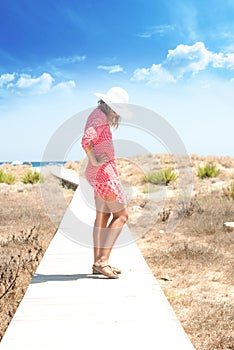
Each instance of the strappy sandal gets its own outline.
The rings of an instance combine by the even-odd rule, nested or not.
[[[122,272],[119,268],[115,267],[109,265],[107,266],[111,266],[110,267],[114,273],[119,274],[123,273]],[[100,272],[96,271],[96,265],[93,265],[92,270],[93,268],[93,274],[100,274]]]
[[[119,278],[118,274],[113,271],[110,265],[103,265],[105,266],[97,265],[93,265],[93,274],[101,274],[109,278],[113,279],[117,279]],[[107,270],[105,269],[108,268]]]

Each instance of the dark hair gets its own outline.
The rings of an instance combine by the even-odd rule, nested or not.
[[[103,100],[99,100],[98,103],[98,107],[107,117],[107,119],[111,111],[113,111]],[[108,122],[112,127],[117,128],[118,128],[120,120],[120,116],[116,114],[116,117],[110,121],[108,119]]]

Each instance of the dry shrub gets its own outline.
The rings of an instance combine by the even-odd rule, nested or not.
[[[224,156],[226,157],[220,157],[219,163],[225,168],[234,168],[234,160],[233,158],[229,156]]]
[[[29,283],[39,263],[43,253],[43,250],[39,243],[38,228],[34,227],[28,231],[30,232],[22,232],[20,236],[16,237],[14,235],[0,242],[1,253],[0,258],[0,312],[1,316],[0,339],[1,339],[24,294]]]
[[[223,188],[224,195],[228,198],[226,199],[234,200],[234,181],[232,181],[229,186],[228,186],[225,188]]]
[[[186,259],[190,261],[192,260],[196,261],[196,260],[200,263],[204,263],[212,261],[213,263],[217,256],[217,251],[212,248],[205,245],[199,244],[193,242],[189,243],[186,241],[183,242],[174,244],[169,250],[169,252],[170,256],[177,260],[184,260]]]
[[[190,334],[192,334],[191,338],[194,344],[200,344],[195,348],[198,350],[215,350],[221,349],[223,350],[234,349],[234,337],[233,333],[234,325],[234,303],[226,301],[220,301],[219,303],[205,300],[194,300],[192,294],[186,301],[186,303],[193,303],[193,311],[188,317],[185,321],[184,326],[186,331]]]
[[[233,265],[230,259],[228,261],[228,253],[220,252],[218,247],[215,244],[207,246],[206,244],[185,241],[177,242],[178,236],[170,236],[170,241],[168,249],[162,248],[153,251],[145,258],[157,278],[161,283],[163,290],[186,332],[197,350],[232,349],[234,340],[232,331],[234,326],[234,302],[224,290],[228,291],[233,280]],[[220,292],[218,287],[214,290],[214,283],[218,286],[223,286]]]
[[[71,162],[67,162],[64,166],[65,169],[68,169],[73,170],[78,172],[79,170],[79,162],[69,161]]]
[[[117,162],[118,173],[123,184],[134,186],[140,185],[143,183],[142,179],[145,174],[143,168],[139,166],[138,162],[130,159],[122,158],[118,158],[116,162]]]
[[[198,196],[189,203],[180,203],[176,209],[179,215],[184,215],[184,219],[173,234],[156,234],[159,228],[151,229],[147,237],[148,249],[142,248],[144,256],[151,269],[158,281],[186,332],[197,350],[224,350],[233,349],[234,307],[234,302],[232,297],[233,283],[233,258],[234,232],[226,232],[223,226],[224,221],[233,221],[234,216],[233,203],[220,194],[214,193],[210,195]],[[167,223],[162,221],[158,224],[163,229]]]
[[[192,233],[201,234],[210,234],[212,235],[219,232],[223,231],[223,224],[227,221],[232,221],[234,218],[234,203],[229,201],[225,197],[215,194],[210,195],[212,196],[204,196],[199,200],[200,211],[196,210],[193,215],[191,215],[188,222],[189,229]]]
[[[212,263],[213,265],[217,262],[223,261],[223,257],[216,247],[209,246],[205,244],[195,242],[179,241],[179,242],[174,238],[169,245],[168,249],[161,251],[156,251],[151,255],[145,257],[149,265],[153,265],[157,270],[162,272],[163,270],[167,269],[167,272],[171,273],[173,269],[177,269],[177,273],[179,271],[183,273],[189,270],[189,272],[195,271],[197,267],[208,266]]]
[[[179,217],[187,217],[191,216],[196,213],[198,214],[202,214],[203,212],[203,210],[196,195],[189,201],[190,200],[180,202],[175,204],[174,215],[176,215]]]
[[[0,208],[0,215],[1,219],[0,226],[0,275],[1,279],[0,284],[0,339],[1,339],[17,308],[24,295],[33,274],[41,258],[48,246],[57,228],[55,221],[59,223],[65,212],[64,205],[56,202],[56,193],[60,190],[67,194],[61,187],[58,180],[50,175],[47,180],[42,186],[46,186],[48,199],[51,203],[51,207],[55,215],[52,223],[44,204],[39,185],[23,185],[23,187],[17,185],[9,186],[0,192],[0,200],[2,204]]]

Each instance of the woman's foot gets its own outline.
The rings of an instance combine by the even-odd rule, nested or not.
[[[120,269],[116,267],[111,266],[112,271],[118,274],[121,274],[122,273],[121,269]]]
[[[119,268],[111,266],[110,266],[113,272],[117,274],[121,274],[122,272]],[[95,263],[92,268],[93,270],[93,274],[99,274],[99,272],[96,272],[95,265]]]
[[[118,279],[119,277],[117,273],[113,271],[113,270],[110,265],[105,265],[101,264],[101,265],[94,264],[93,267],[93,274],[101,274],[109,278],[114,279]]]

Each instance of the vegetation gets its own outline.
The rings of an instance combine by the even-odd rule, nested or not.
[[[147,194],[153,193],[157,191],[157,189],[148,185],[149,186],[145,185],[147,186],[143,188],[142,193]]]
[[[228,187],[224,188],[223,187],[223,191],[225,195],[228,199],[233,199],[234,201],[234,180]]]
[[[173,182],[177,180],[178,179],[178,175],[174,172],[172,168],[168,168],[157,172],[152,172],[150,173],[144,177],[143,181],[147,183],[158,184],[165,184],[166,186],[171,182]]]
[[[2,170],[0,170],[0,183],[13,184],[15,183],[15,176],[10,173],[8,174],[6,173]]]
[[[2,332],[9,322],[14,314],[15,311],[26,290],[27,286],[35,271],[43,254],[42,248],[39,242],[39,236],[37,227],[32,227],[28,232],[22,231],[20,235],[13,235],[1,240],[0,243],[1,254],[0,259],[0,272],[1,276],[0,283],[0,306],[1,314],[0,318],[1,322],[0,333],[0,339],[2,336]]]
[[[217,177],[219,175],[219,171],[216,166],[215,163],[210,163],[212,164],[207,164],[203,167],[200,166],[198,169],[198,177],[202,179],[206,178],[210,178]]]
[[[223,226],[224,222],[233,220],[233,201],[226,200],[224,197],[220,198],[220,194],[208,196],[204,194],[199,200],[199,206],[197,200],[192,204],[191,211],[184,219],[176,231],[169,235],[157,234],[160,229],[164,231],[167,222],[172,214],[168,208],[164,208],[161,219],[157,224],[157,230],[150,230],[142,241],[140,246],[147,261],[152,271],[159,282],[163,290],[185,330],[197,350],[234,349],[233,329],[234,325],[233,312],[234,303],[231,294],[233,282],[233,234],[225,231]]]
[[[40,173],[35,171],[33,171],[35,172],[29,171],[23,175],[22,180],[23,183],[26,184],[28,183],[35,184],[39,182],[42,182],[42,177]],[[16,177],[11,173],[7,173],[2,170],[0,170],[0,183],[13,184],[16,182]]]
[[[42,248],[38,244],[38,234],[35,230],[35,227],[32,227],[29,232],[22,232],[22,236],[15,237],[14,235],[6,240],[0,243],[1,248],[9,249],[12,253],[8,262],[2,257],[0,258],[4,261],[1,261],[1,287],[0,300],[15,287],[18,278],[22,269],[29,272],[31,278],[35,270],[35,266],[39,261],[42,254]],[[21,250],[17,256],[13,255],[13,250],[20,247],[25,249]]]
[[[51,178],[51,182],[47,193],[52,210],[56,216],[53,222],[50,220],[41,195],[41,190],[39,186],[25,187],[24,191],[12,191],[9,186],[0,191],[1,209],[0,208],[1,218],[0,247],[1,254],[0,255],[0,341],[21,300],[36,269],[56,230],[56,229],[64,214],[65,210],[64,206],[57,203],[54,199],[54,195],[56,188],[60,189],[59,180]],[[23,188],[21,184],[19,188]]]
[[[34,172],[30,171],[28,171],[23,177],[22,181],[24,184],[31,183],[31,184],[35,184],[42,181],[42,177],[40,173],[35,171]]]

